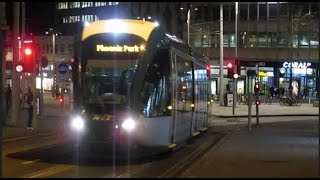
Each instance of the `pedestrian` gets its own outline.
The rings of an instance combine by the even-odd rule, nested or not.
[[[308,90],[306,86],[303,90],[303,98],[306,99],[308,95]]]
[[[32,126],[33,110],[33,103],[32,105],[33,99],[33,93],[30,86],[29,88],[28,86],[28,91],[25,98],[25,102],[27,106],[28,116],[27,129],[33,129]]]
[[[269,95],[270,93],[272,100],[274,96],[274,87],[272,85],[269,89]]]
[[[8,85],[5,92],[6,92],[6,113],[8,116],[9,110],[11,107],[12,94],[12,90],[10,84],[8,84]]]

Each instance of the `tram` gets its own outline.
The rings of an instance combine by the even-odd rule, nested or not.
[[[112,19],[93,22],[89,25],[84,27],[80,36],[76,41],[74,61],[72,66],[74,94],[73,112],[70,119],[71,128],[80,139],[82,143],[101,143],[106,144],[111,143],[119,145],[130,143],[132,145],[172,148],[190,138],[206,131],[208,127],[208,111],[210,107],[210,64],[206,57],[175,36],[169,34],[155,22],[140,20],[118,19]]]

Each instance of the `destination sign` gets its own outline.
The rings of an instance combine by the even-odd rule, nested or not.
[[[96,45],[96,51],[99,52],[140,52],[145,51],[145,46],[143,45],[139,46],[135,45],[134,46],[122,45],[110,46],[100,45]]]

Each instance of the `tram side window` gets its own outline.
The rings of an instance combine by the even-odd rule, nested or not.
[[[192,66],[191,61],[183,58],[184,57],[177,56],[177,77],[178,93],[177,100],[179,101],[191,103],[192,101]]]
[[[169,93],[169,81],[167,69],[168,69],[168,63],[162,62],[157,60],[157,58],[165,57],[160,55],[161,56],[155,56],[157,57],[154,62],[154,64],[150,64],[147,69],[146,78],[145,76],[143,87],[141,91],[141,98],[143,102],[144,106],[144,108],[143,112],[146,118],[147,117],[155,117],[168,115],[167,106],[170,101],[170,99],[171,95],[167,94]]]

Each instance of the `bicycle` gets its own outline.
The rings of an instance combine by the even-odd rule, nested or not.
[[[271,105],[272,103],[272,98],[271,94],[267,94],[266,96],[265,103]]]
[[[246,94],[241,96],[241,100],[240,103],[241,101],[244,105],[248,105],[248,95]],[[252,104],[254,104],[255,99],[256,98],[252,97]]]
[[[295,96],[291,97],[281,97],[279,101],[280,105],[283,106],[283,105],[290,106],[294,105],[299,106],[302,104],[301,98],[298,96]]]

